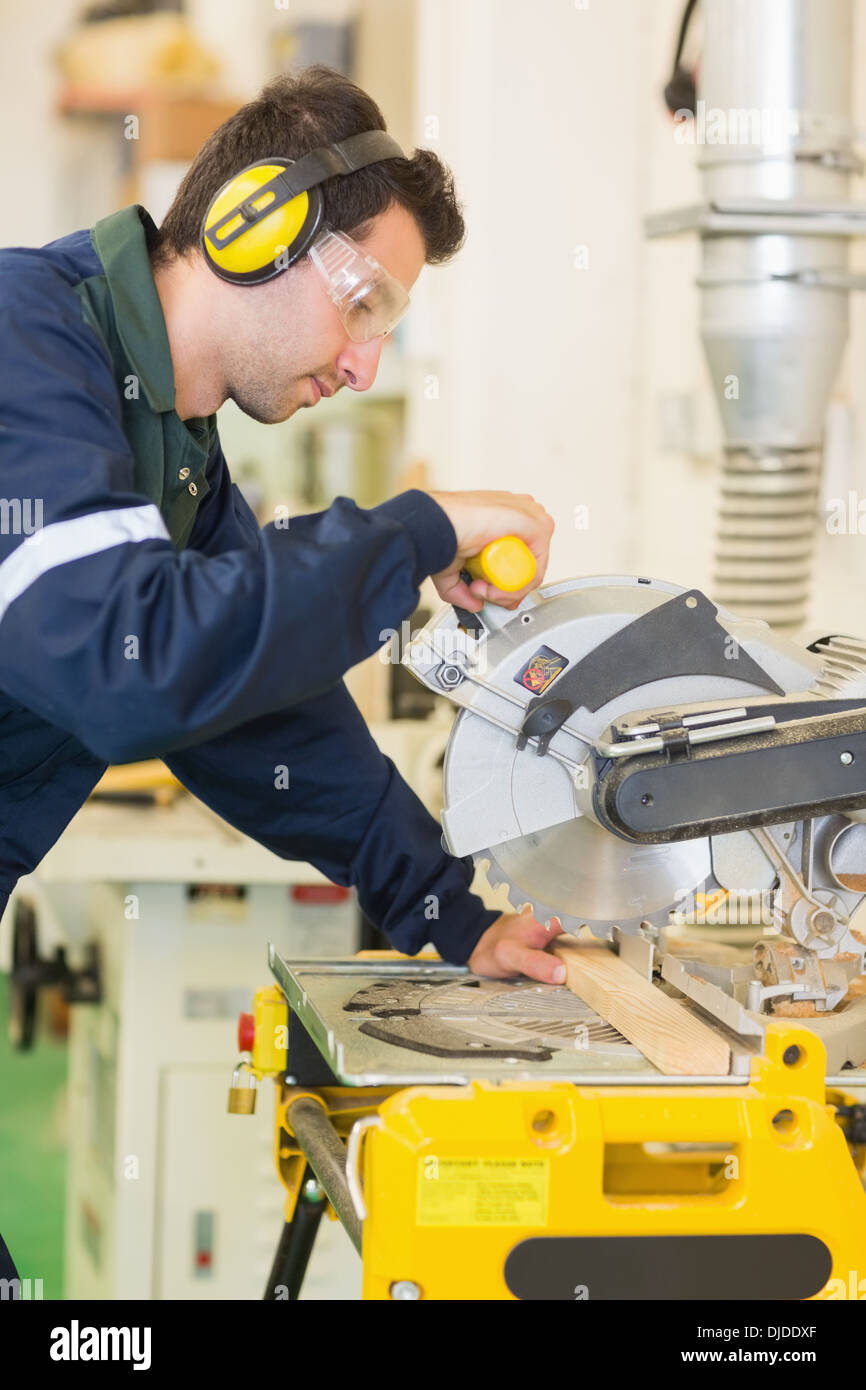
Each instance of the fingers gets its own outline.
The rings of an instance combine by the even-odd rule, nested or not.
[[[485,601],[510,611],[516,610],[528,590],[523,591],[517,595],[513,592],[500,591],[491,585],[487,585],[488,591],[485,597]]]
[[[490,597],[490,601],[500,603],[504,606],[510,606],[511,601],[521,602],[525,596],[543,584],[549,560],[550,541],[556,524],[547,511],[531,498],[525,498],[530,507],[512,529],[524,541],[535,559],[535,574],[529,584],[520,590],[505,594],[497,590]]]
[[[544,950],[532,948],[513,938],[503,938],[496,947],[496,963],[511,974],[521,974],[542,983],[553,984],[563,984],[566,975],[565,966]]]
[[[535,584],[516,591],[501,590],[487,580],[474,580],[470,586],[473,593],[477,594],[486,601],[511,611],[516,609]]]
[[[546,951],[552,939],[564,932],[558,919],[552,918],[548,927],[536,920],[527,906],[521,914],[503,914],[488,928],[477,944],[468,963],[474,973],[493,978],[507,978],[522,974],[541,983],[557,985],[565,982],[565,966]]]
[[[520,973],[544,983],[562,984],[566,978],[565,966],[545,951],[554,937],[564,933],[559,921],[554,917],[547,927],[532,916],[529,909],[525,908],[498,942],[495,950],[496,964],[509,972]]]
[[[478,612],[483,604],[483,597],[475,593],[459,577],[458,573],[451,575],[439,576],[434,579],[434,583],[440,596],[444,601],[472,612]]]
[[[479,611],[484,602],[492,602],[511,611],[516,609],[524,596],[529,592],[528,588],[518,593],[501,591],[496,588],[485,580],[473,580],[469,586],[457,575],[439,576],[434,580],[437,590],[444,600],[472,612]]]
[[[516,494],[503,491],[480,491],[460,493],[430,493],[452,521],[457,540],[457,560],[477,554],[491,541],[508,534],[516,535],[525,542],[536,560],[537,574],[532,583],[516,595],[518,600],[542,581],[549,557],[549,546],[555,523],[549,513],[530,494]],[[515,599],[515,594],[510,594],[509,601]]]
[[[530,495],[518,495],[514,500],[523,504],[519,509],[515,508],[515,534],[520,534],[538,561],[546,560],[549,549],[549,543],[555,527],[554,518]]]
[[[434,581],[441,596],[449,602],[474,612],[478,611],[484,602],[490,602],[509,611],[516,610],[525,597],[542,583],[543,573],[537,568],[535,577],[530,584],[519,590],[501,590],[485,579],[473,579],[469,585],[459,578],[459,572],[437,577]]]

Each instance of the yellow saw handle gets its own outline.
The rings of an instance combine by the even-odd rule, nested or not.
[[[524,588],[532,581],[536,572],[536,560],[524,541],[512,534],[492,541],[477,555],[466,560],[464,568],[473,579],[482,579],[490,583],[503,592],[513,592]]]

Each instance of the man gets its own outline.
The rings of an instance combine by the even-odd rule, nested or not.
[[[355,332],[324,261],[329,240],[398,300],[410,290],[425,262],[443,262],[460,247],[464,229],[450,174],[431,151],[377,159],[319,183],[325,231],[295,263],[279,265],[279,247],[264,282],[250,283],[219,264],[219,235],[201,233],[221,188],[247,168],[279,156],[286,166],[330,146],[341,160],[357,135],[385,130],[380,111],[353,83],[325,68],[275,80],[212,135],[191,166],[160,229],[135,206],[41,248],[0,252],[0,455],[4,512],[0,548],[0,911],[19,876],[35,868],[111,763],[160,756],[188,788],[227,820],[283,857],[309,861],[338,883],[355,885],[363,912],[402,950],[413,954],[431,940],[445,958],[489,975],[525,974],[555,982],[563,970],[543,949],[550,935],[529,917],[490,912],[469,889],[472,865],[442,851],[439,828],[373,741],[340,678],[416,608],[420,581],[432,574],[441,597],[476,611],[484,598],[513,607],[520,598],[459,579],[465,558],[499,535],[513,532],[528,542],[543,577],[553,521],[532,498],[504,493],[406,493],[367,511],[340,497],[323,513],[261,528],[229,478],[213,414],[227,398],[262,423],[281,421],[341,389],[371,387],[390,320],[374,318],[367,334]],[[258,214],[248,210],[234,221],[245,235]]]

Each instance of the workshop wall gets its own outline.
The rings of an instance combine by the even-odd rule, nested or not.
[[[555,515],[558,526],[549,573],[611,572],[628,565],[635,528],[630,493],[637,462],[636,380],[641,262],[641,112],[640,43],[622,22],[622,6],[596,5],[587,10],[553,0],[529,10],[518,0],[483,0],[471,6],[427,0],[420,7],[417,125],[453,163],[466,206],[470,237],[456,264],[428,278],[428,315],[410,330],[429,356],[425,379],[409,399],[418,451],[435,439],[435,475],[450,487],[481,486],[530,491]],[[633,15],[638,36],[645,22],[637,6]]]

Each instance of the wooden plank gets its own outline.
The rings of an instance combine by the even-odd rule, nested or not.
[[[566,983],[570,989],[636,1046],[664,1075],[727,1075],[730,1068],[730,1049],[724,1038],[678,1002],[646,980],[608,948],[572,940],[559,939],[550,949],[566,966]]]

